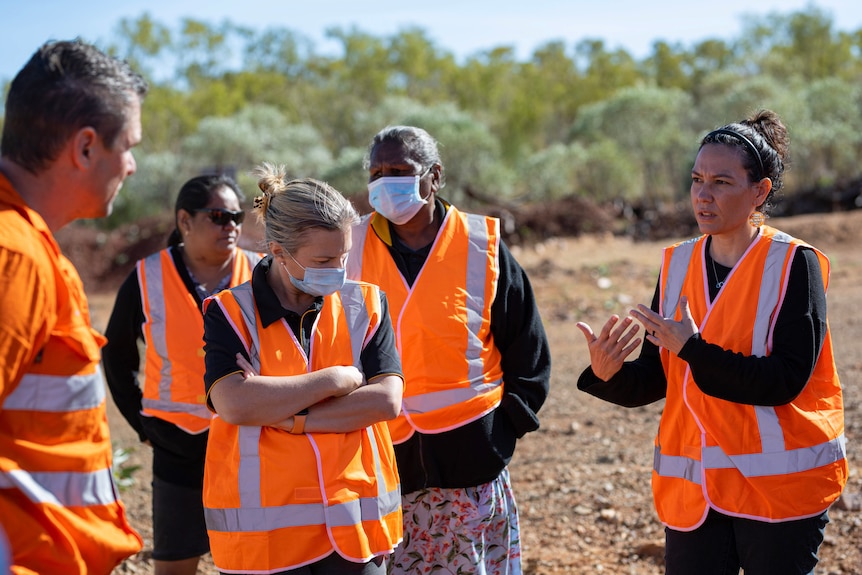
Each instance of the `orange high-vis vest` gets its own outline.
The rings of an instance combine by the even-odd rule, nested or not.
[[[666,403],[655,443],[653,482],[654,501],[661,521],[673,529],[688,531],[699,527],[711,507],[728,515],[770,522],[788,521],[819,515],[839,497],[848,477],[844,430],[842,392],[833,357],[831,337],[828,331],[811,377],[798,397],[788,404],[774,407],[739,404],[705,395],[696,385],[687,363],[664,348],[660,352],[667,379]],[[680,321],[679,298],[685,294],[693,317],[705,341],[740,354],[763,357],[771,353],[775,322],[782,306],[793,256],[803,243],[766,225],[728,276],[715,300],[710,304],[705,261],[706,235],[665,249],[661,275],[660,314]],[[824,285],[828,287],[829,261],[818,250]]]
[[[309,433],[294,435],[277,428],[229,425],[217,415],[213,416],[207,448],[203,495],[206,521],[214,562],[220,571],[267,574],[293,569],[318,561],[334,551],[347,560],[360,563],[391,553],[402,537],[400,486],[392,444],[385,421],[348,433]],[[250,282],[207,299],[204,306],[219,305],[245,346],[254,367],[260,375],[299,375],[335,365],[354,365],[361,370],[360,353],[381,322],[380,292],[377,286],[348,281],[340,291],[326,297],[315,323],[308,357],[284,319],[263,328],[253,298]]]
[[[0,175],[0,244],[14,252],[22,242],[20,253],[34,257],[48,301],[51,316],[33,319],[46,325],[45,340],[38,343],[20,373],[0,386],[0,518],[12,550],[12,574],[107,575],[125,558],[140,550],[143,542],[129,524],[112,475],[112,449],[106,412],[105,386],[100,367],[100,349],[106,340],[92,329],[84,289],[74,266],[64,257],[41,216],[24,205]],[[6,290],[27,289],[31,278],[7,277]]]
[[[174,263],[170,250],[165,249],[137,262],[137,271],[145,320],[143,326],[146,349],[145,374],[142,399],[143,413],[172,423],[190,434],[200,434],[209,428],[211,413],[208,409],[202,376],[204,372],[203,327],[202,314],[194,296],[188,290]],[[236,249],[229,287],[234,287],[249,280],[254,266],[262,257],[257,253]]]
[[[403,443],[417,430],[423,433],[440,433],[460,427],[493,411],[501,403],[503,392],[501,355],[494,342],[490,327],[491,306],[495,299],[499,274],[499,219],[464,213],[450,206],[424,265],[412,286],[408,285],[389,252],[390,239],[388,222],[377,213],[366,215],[353,230],[353,244],[347,264],[349,277],[379,285],[387,295],[398,349],[401,354],[405,385],[401,415],[388,423],[394,444]]]

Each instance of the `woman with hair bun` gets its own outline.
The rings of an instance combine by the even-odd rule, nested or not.
[[[746,575],[813,573],[828,517],[827,509],[841,494],[848,474],[841,388],[835,365],[826,311],[829,261],[818,249],[763,223],[776,193],[782,186],[788,151],[787,130],[775,112],[764,110],[746,119],[711,131],[703,138],[692,170],[691,203],[702,236],[665,248],[658,285],[651,306],[640,305],[623,319],[613,315],[597,334],[585,323],[578,324],[589,345],[591,364],[580,377],[577,387],[599,398],[630,408],[666,399],[656,440],[652,481],[657,514],[666,527],[666,574],[736,574],[742,568]],[[625,361],[641,342],[637,320],[646,330],[639,358]]]
[[[351,243],[351,227],[359,218],[353,206],[331,186],[313,179],[286,181],[284,169],[263,163],[256,171],[262,195],[255,198],[253,210],[265,225],[265,240],[269,253],[254,269],[251,280],[205,301],[205,377],[208,405],[215,412],[207,451],[203,499],[214,564],[223,573],[338,574],[380,575],[386,571],[385,559],[402,539],[399,477],[387,424],[400,410],[403,380],[385,296],[376,285],[345,280],[345,262]]]

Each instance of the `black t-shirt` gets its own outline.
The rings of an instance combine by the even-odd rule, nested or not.
[[[154,475],[171,483],[199,488],[202,481],[205,451],[208,433],[190,434],[171,423],[156,417],[142,415],[142,392],[138,380],[144,339],[143,328],[145,319],[141,297],[141,289],[136,267],[126,278],[118,291],[105,334],[108,341],[102,351],[102,362],[108,387],[114,401],[122,415],[138,434],[141,441],[149,440],[154,449],[153,470]],[[169,250],[174,265],[186,289],[194,298],[200,309],[202,300],[177,248],[172,246]],[[194,337],[201,338],[203,334],[189,334],[190,338]],[[201,391],[203,392],[203,381],[201,377]]]

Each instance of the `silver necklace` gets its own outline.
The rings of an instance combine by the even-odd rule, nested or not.
[[[721,289],[725,283],[726,275],[725,279],[719,280],[719,276],[717,271],[715,262],[714,258],[710,257],[711,262],[714,275],[716,281],[715,286],[716,289]]]

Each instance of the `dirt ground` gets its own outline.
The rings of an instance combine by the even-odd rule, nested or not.
[[[624,314],[634,303],[650,301],[657,275],[660,248],[671,241],[633,243],[630,239],[607,236],[585,236],[573,239],[550,240],[530,248],[512,248],[532,279],[551,344],[553,360],[551,396],[540,414],[542,428],[522,439],[510,467],[521,514],[526,575],[599,573],[649,575],[662,573],[663,530],[653,510],[650,488],[652,441],[662,407],[661,403],[631,410],[610,405],[576,390],[576,379],[588,362],[586,343],[574,323],[583,320],[598,328],[612,312]],[[859,385],[862,375],[862,317],[857,306],[862,299],[862,210],[830,215],[798,216],[770,223],[821,248],[831,258],[833,266],[828,302],[835,352],[845,392],[846,426],[851,474],[845,496],[833,507],[817,573],[829,575],[862,573],[862,512],[858,511],[862,480],[857,466],[861,455],[855,439],[862,434]],[[152,535],[150,509],[151,456],[109,401],[109,415],[115,447],[132,450],[124,466],[141,465],[132,475],[135,484],[121,493],[131,521],[145,539],[145,550],[116,568],[115,574],[152,573]],[[95,326],[103,329],[113,301],[113,292],[88,286]],[[200,574],[216,573],[207,557],[198,570]]]

